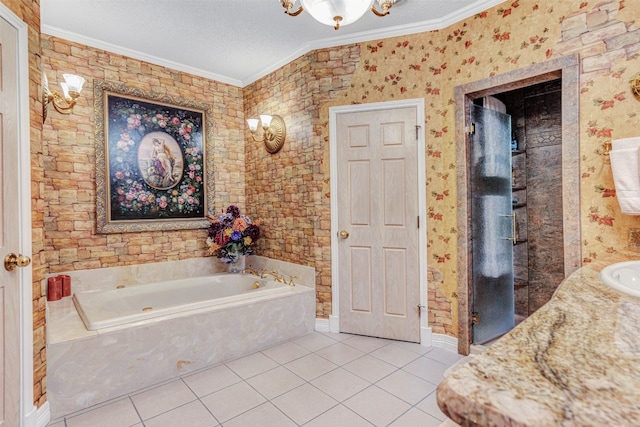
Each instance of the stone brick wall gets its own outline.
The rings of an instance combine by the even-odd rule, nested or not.
[[[561,23],[561,38],[556,48],[556,54],[567,54],[579,52],[582,64],[582,80],[584,81],[595,77],[608,75],[611,71],[611,66],[622,60],[628,59],[640,52],[640,28],[637,21],[625,22],[618,20],[618,15],[624,7],[624,1],[610,0],[598,3],[591,8],[585,7],[564,18]]]
[[[246,173],[247,209],[251,216],[259,218],[263,224],[264,238],[258,247],[260,255],[311,266],[316,268],[317,308],[317,317],[326,318],[331,314],[331,271],[328,140],[322,136],[325,125],[319,120],[321,106],[339,98],[350,87],[351,77],[358,63],[360,52],[359,44],[319,50],[303,56],[265,77],[244,88],[244,102],[246,118],[255,117],[259,114],[280,114],[287,125],[287,138],[282,150],[274,156],[268,153],[261,142],[254,142],[245,124],[246,155],[247,165]]]
[[[62,73],[76,73],[86,78],[85,88],[72,114],[63,115],[51,110],[44,126],[44,196],[45,254],[50,273],[78,269],[88,269],[199,257],[206,255],[206,229],[191,230],[104,234],[96,234],[95,149],[94,135],[93,78],[124,84],[157,94],[195,100],[213,105],[214,153],[207,153],[215,158],[215,202],[217,208],[232,202],[243,206],[245,189],[244,168],[244,151],[241,129],[243,119],[241,89],[220,83],[52,37],[42,35],[43,67],[53,87],[62,79]]]

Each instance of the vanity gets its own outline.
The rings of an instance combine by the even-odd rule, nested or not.
[[[482,353],[456,369],[437,387],[438,406],[450,419],[463,426],[640,426],[640,297],[626,294],[613,289],[602,283],[599,276],[602,265],[588,265],[581,268],[564,280],[548,303]]]

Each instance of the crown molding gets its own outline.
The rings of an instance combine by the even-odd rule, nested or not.
[[[42,33],[122,55],[165,67],[199,76],[242,88],[249,85],[273,72],[303,55],[315,50],[400,36],[443,29],[447,27],[504,2],[507,0],[478,0],[472,4],[442,18],[404,25],[390,27],[317,40],[303,45],[282,59],[243,79],[238,79],[210,72],[206,70],[188,66],[172,61],[88,37],[47,25],[43,25],[41,31]]]
[[[189,66],[134,50],[81,35],[48,25],[43,25],[41,29],[41,33],[78,43],[95,48],[118,54],[147,62],[175,70],[184,72],[213,80],[235,86],[242,87],[242,83],[240,80],[209,72],[205,70]]]

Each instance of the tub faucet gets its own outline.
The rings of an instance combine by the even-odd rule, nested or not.
[[[262,278],[267,278],[265,277],[270,276],[276,281],[282,283],[286,283],[284,277],[280,277],[277,272],[274,271],[270,272],[264,272],[264,270],[260,276]]]
[[[293,279],[298,277],[294,275],[291,275],[290,278],[288,285],[291,286],[295,286],[294,280]]]
[[[243,274],[248,273],[249,273],[256,276],[260,276],[260,274],[257,270],[250,266],[244,268],[241,273]]]

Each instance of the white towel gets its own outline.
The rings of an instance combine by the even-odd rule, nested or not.
[[[638,149],[640,146],[640,137],[612,140],[612,149],[610,152],[610,158],[616,193],[622,213],[633,215],[640,215],[640,153]]]

